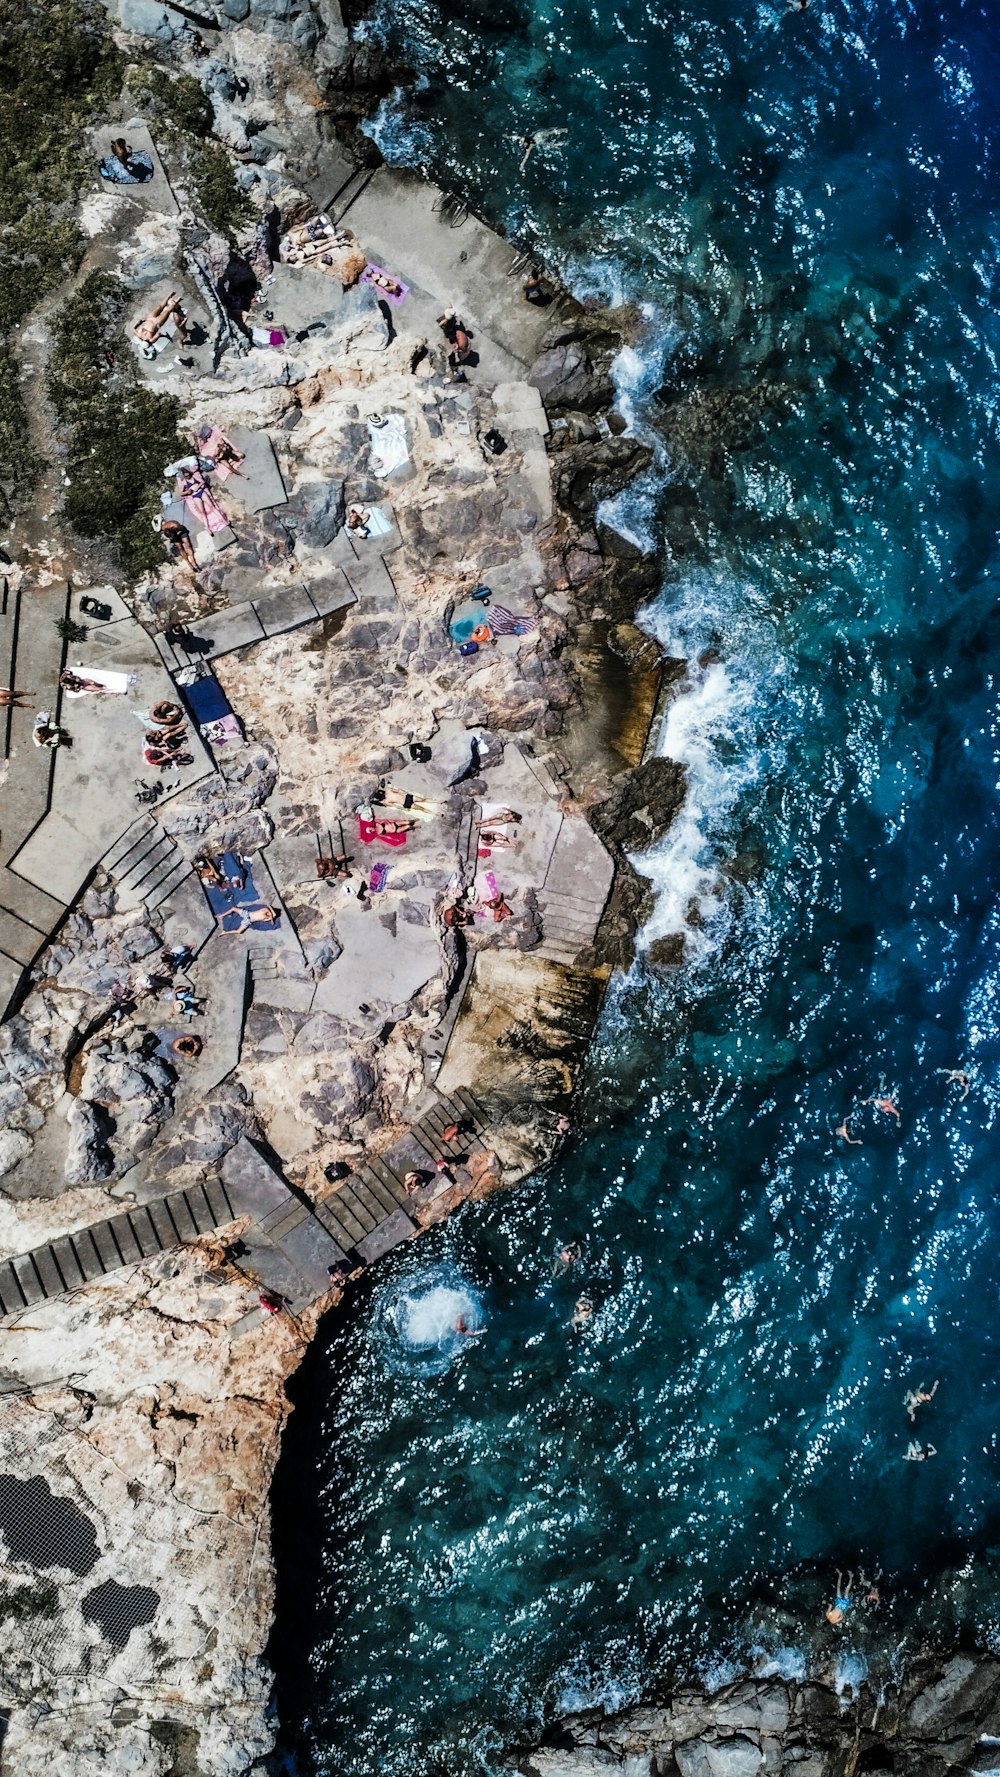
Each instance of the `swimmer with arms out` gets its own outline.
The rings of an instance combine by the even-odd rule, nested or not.
[[[939,1382],[937,1378],[929,1392],[924,1391],[921,1384],[916,1390],[910,1389],[905,1394],[903,1403],[912,1425],[915,1421],[915,1414],[917,1406],[927,1403],[933,1399],[939,1386]]]

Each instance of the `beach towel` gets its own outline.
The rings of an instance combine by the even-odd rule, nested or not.
[[[495,635],[508,635],[519,636],[531,633],[538,628],[539,618],[523,613],[515,613],[504,607],[493,603],[489,610],[489,623]]]
[[[393,529],[393,521],[377,506],[370,506],[368,510],[367,528],[369,536],[383,536],[389,534]]]
[[[147,183],[154,175],[154,165],[147,151],[137,150],[130,153],[127,167],[109,152],[108,156],[99,165],[100,176],[109,183],[120,185],[139,185]]]
[[[409,461],[405,422],[401,414],[394,413],[386,416],[379,425],[369,418],[368,429],[371,446],[371,468],[374,475],[382,479]]]
[[[405,833],[378,833],[374,820],[367,820],[360,816],[358,818],[359,840],[366,845],[378,840],[387,845],[396,847],[404,845],[407,837]]]
[[[202,523],[213,535],[229,528],[229,520],[201,477],[181,476],[179,490],[182,495],[185,509],[192,518]]]
[[[178,680],[178,686],[182,697],[196,723],[200,726],[218,721],[233,714],[232,707],[222,687],[212,673],[192,679],[188,684]]]
[[[227,481],[242,464],[245,459],[243,453],[239,452],[218,426],[213,424],[210,428],[203,428],[199,431],[197,439],[198,448],[204,458],[209,460],[214,472],[221,481]],[[224,453],[227,447],[233,451],[238,460],[236,465],[227,460]]]
[[[360,281],[368,284],[380,295],[397,305],[401,304],[409,294],[409,287],[401,280],[386,272],[379,266],[369,262],[361,275]],[[388,279],[398,287],[398,294],[377,282],[379,278]]]
[[[200,731],[204,739],[214,748],[233,743],[241,743],[244,737],[240,722],[233,713],[201,726]]]
[[[253,344],[257,346],[268,347],[282,347],[285,343],[285,334],[281,329],[252,326],[250,331]]]
[[[493,870],[489,870],[484,873],[484,881],[486,886],[489,899],[494,900],[498,898],[500,893]]]
[[[369,893],[374,894],[381,892],[385,886],[389,870],[389,865],[381,862],[373,866],[369,881]]]

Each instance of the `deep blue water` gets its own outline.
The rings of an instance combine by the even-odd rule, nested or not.
[[[690,766],[688,808],[648,864],[661,892],[649,937],[688,926],[687,964],[666,979],[636,970],[611,993],[571,1143],[548,1173],[393,1255],[309,1358],[283,1469],[281,1699],[317,1770],[365,1777],[482,1771],[500,1746],[562,1706],[629,1699],[676,1671],[720,1678],[734,1666],[887,1675],[926,1637],[1000,1647],[997,1116],[1000,1103],[998,806],[997,297],[996,130],[1000,114],[995,7],[814,4],[801,16],[774,4],[622,4],[393,0],[373,23],[426,77],[375,126],[389,157],[415,155],[519,237],[534,234],[582,291],[643,302],[647,334],[619,365],[623,408],[660,443],[660,472],[608,515],[664,548],[665,583],[645,620],[693,669],[669,711],[660,747]],[[882,1608],[831,1631],[821,1619],[837,1567],[882,1568]],[[466,1295],[484,1336],[452,1338],[450,1290]],[[519,172],[513,134],[566,127]],[[941,1382],[911,1434],[901,1403],[907,1386]],[[553,1280],[552,1250],[569,1237],[584,1245],[577,1271]],[[583,1332],[566,1325],[581,1288],[597,1306]],[[930,1462],[903,1462],[910,1434],[936,1446]],[[900,1122],[860,1102],[884,1090],[899,1107]],[[968,1071],[968,1097],[939,1070]],[[853,1147],[834,1134],[849,1113]]]

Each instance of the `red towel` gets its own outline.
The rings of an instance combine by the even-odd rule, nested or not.
[[[387,845],[397,847],[406,844],[406,833],[378,833],[375,821],[365,819],[358,816],[359,839],[363,843],[368,844],[378,840]]]

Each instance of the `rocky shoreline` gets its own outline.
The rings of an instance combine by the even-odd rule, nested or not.
[[[283,1386],[351,1273],[468,1200],[524,1177],[552,1152],[611,968],[627,963],[646,892],[625,855],[658,837],[684,794],[679,768],[643,759],[663,666],[632,620],[655,582],[655,565],[596,524],[596,506],[646,464],[614,414],[610,364],[634,317],[587,313],[563,291],[542,316],[524,304],[509,248],[472,218],[457,245],[426,182],[358,156],[354,126],[397,77],[349,34],[329,0],[224,0],[225,27],[204,44],[196,9],[120,0],[111,18],[129,68],[121,109],[94,142],[125,129],[156,169],[148,191],[85,189],[78,214],[88,244],[76,275],[28,319],[22,346],[32,447],[53,466],[37,503],[10,527],[10,664],[49,694],[74,745],[41,762],[30,747],[30,718],[13,712],[5,770],[3,983],[11,1004],[0,1032],[0,1398],[0,1614],[17,1632],[0,1658],[0,1768],[29,1774],[87,1768],[227,1777],[270,1766],[275,1731],[264,1652],[274,1607],[267,1499],[288,1407]],[[238,439],[254,484],[224,483],[230,537],[197,534],[197,573],[163,563],[125,587],[105,544],[75,535],[58,508],[82,471],[51,411],[53,338],[70,302],[124,301],[140,314],[179,285],[197,324],[191,338],[137,359],[141,390],[176,400],[184,429],[215,423]],[[191,761],[152,812],[135,814],[128,751],[137,712],[186,686],[172,633],[193,637],[243,736],[232,749],[188,730]],[[434,817],[407,834],[377,912],[316,871],[340,821],[387,782]],[[323,210],[336,188],[338,220],[364,255],[410,277],[405,310],[317,271],[296,274],[275,258],[275,233]],[[248,207],[231,241],[205,222],[196,145],[168,121],[179,78],[198,81]],[[207,906],[194,864],[240,857],[275,931],[245,951]],[[236,255],[283,326],[281,349],[241,352],[217,300]],[[482,662],[459,657],[453,627],[469,591],[485,578],[515,616]],[[184,1067],[156,972],[165,945],[186,950],[202,1050]],[[434,318],[450,300],[475,326],[478,363],[467,383],[452,382]],[[128,696],[58,702],[58,673],[106,668],[129,678]],[[494,871],[508,915],[456,933],[441,921],[456,896],[479,897]],[[391,479],[372,473],[370,413],[397,415],[406,458]],[[477,823],[516,803],[526,831],[513,850],[476,844]],[[350,539],[350,507],[381,510],[384,540]],[[108,387],[123,376],[110,339]]]
[[[910,1661],[904,1677],[877,1690],[858,1680],[853,1687],[847,1678],[794,1682],[773,1678],[742,1681],[712,1692],[681,1686],[668,1698],[608,1716],[596,1709],[564,1718],[539,1746],[519,1750],[507,1763],[525,1777],[686,1777],[751,1777],[779,1771],[802,1777],[852,1777],[852,1773],[936,1777],[950,1771],[992,1772],[1000,1760],[1000,1662],[985,1656],[959,1652],[946,1657],[925,1656]]]

